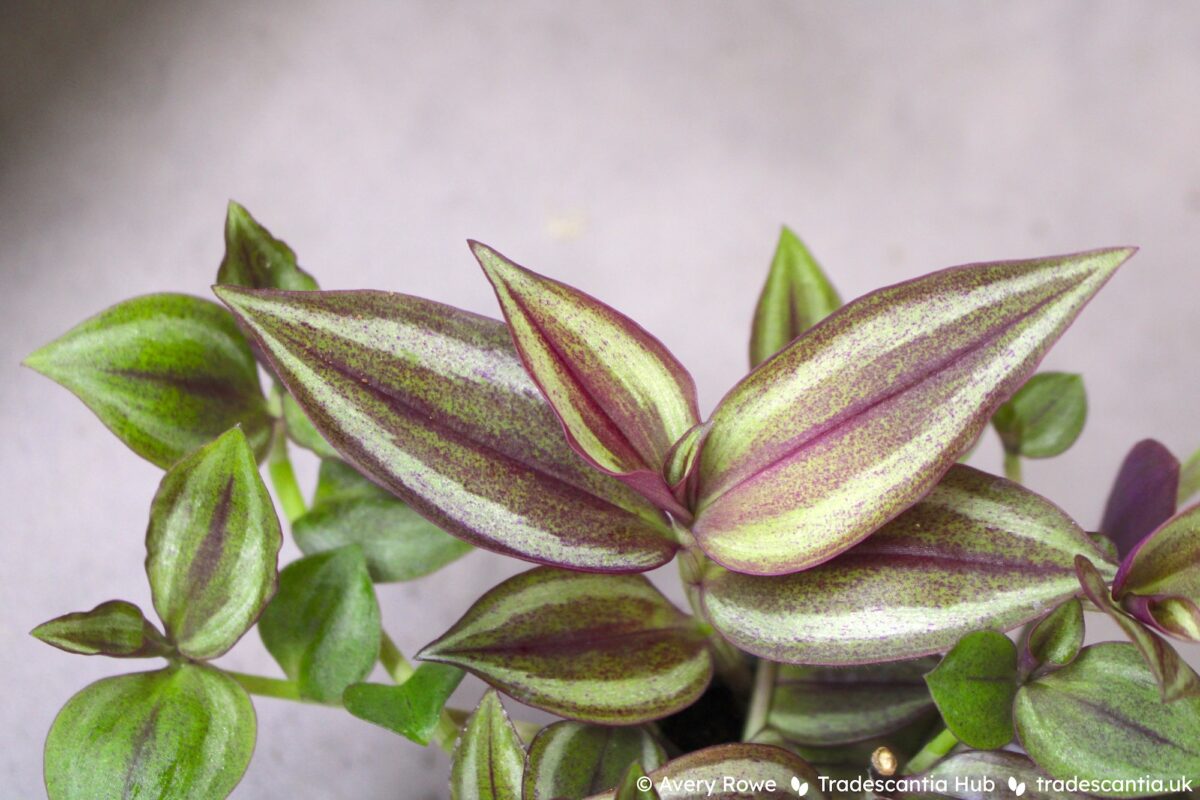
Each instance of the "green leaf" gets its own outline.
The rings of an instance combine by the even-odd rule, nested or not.
[[[1172,517],[1143,539],[1124,560],[1113,584],[1113,596],[1135,616],[1169,634],[1193,641],[1200,641],[1200,561],[1195,557],[1200,545],[1200,505],[1195,505]]]
[[[824,800],[819,775],[807,762],[786,750],[774,746],[755,744],[727,744],[707,748],[676,759],[649,774],[661,800],[696,800],[707,797],[734,800],[753,797],[757,800],[795,800],[799,791],[794,786],[803,788],[802,795],[809,800]],[[615,791],[594,795],[590,800],[614,800]]]
[[[525,750],[495,691],[488,690],[468,720],[454,752],[451,775],[451,800],[521,800]]]
[[[1141,622],[1118,607],[1113,600],[1103,578],[1092,563],[1085,556],[1076,556],[1076,568],[1080,583],[1086,596],[1098,609],[1111,617],[1139,650],[1158,682],[1163,701],[1170,702],[1185,697],[1200,696],[1200,678],[1166,640],[1157,635]]]
[[[218,271],[217,283],[258,289],[315,290],[318,286],[314,278],[298,267],[295,252],[285,243],[275,238],[249,214],[246,209],[234,201],[229,201],[225,227],[226,251]]]
[[[882,664],[843,668],[784,666],[780,669],[767,720],[768,725],[776,729],[790,741],[800,744],[826,746],[860,741],[898,730],[933,713],[933,703],[922,677],[937,664],[936,659],[918,659]]]
[[[368,676],[378,657],[381,636],[380,612],[363,554],[359,546],[349,546],[309,556],[288,565],[279,575],[279,591],[262,614],[258,627],[263,643],[289,677],[297,683],[301,696],[320,701],[339,700],[347,686]]]
[[[225,310],[206,300],[182,294],[154,294],[127,300],[98,314],[28,356],[24,363],[70,390],[83,401],[118,438],[139,455],[164,469],[235,425],[241,424],[259,458],[267,451],[271,422],[262,393],[254,358],[232,317]]]
[[[584,293],[519,266],[485,245],[473,241],[470,247],[493,286],[524,365],[560,419],[570,445],[591,464],[606,473],[617,476],[656,504],[686,519],[691,514],[676,501],[663,478],[663,468],[671,446],[699,421],[695,384],[689,373],[657,339],[624,315]]]
[[[1087,399],[1081,375],[1058,372],[1046,372],[1034,375],[1006,402],[993,414],[992,423],[999,434],[1005,449],[1010,453],[1030,458],[1046,458],[1059,455],[1072,446],[1082,431],[1087,417]]]
[[[432,663],[421,665],[402,685],[388,685],[368,683],[354,683],[345,689],[342,699],[347,711],[359,718],[388,729],[424,746],[432,740],[438,726],[441,714],[446,702],[462,680],[464,673],[456,667]]]
[[[336,458],[326,458],[321,461],[318,473],[318,480],[313,499],[313,509],[345,501],[368,499],[390,498],[392,495],[363,476],[352,466]]]
[[[379,582],[407,581],[429,574],[456,560],[472,550],[470,544],[446,534],[401,501],[387,495],[322,503],[296,521],[293,527],[293,537],[302,551],[309,555],[352,544],[359,544],[366,559],[372,580]]]
[[[804,572],[780,577],[760,577],[712,569],[704,578],[702,602],[707,620],[738,648],[775,661],[817,665],[845,665],[897,660],[948,650],[965,634],[983,628],[1007,630],[1042,615],[1078,591],[1073,558],[1079,552],[1101,560],[1104,554],[1072,520],[1049,501],[1011,482],[959,464],[924,500],[840,557]]]
[[[635,762],[629,766],[616,789],[615,800],[661,800],[652,783],[641,764]]]
[[[1188,501],[1195,495],[1200,492],[1200,450],[1198,450],[1182,465],[1177,496],[1177,504],[1182,505]]]
[[[1161,703],[1155,679],[1132,644],[1106,643],[1085,648],[1071,664],[1019,688],[1014,705],[1016,728],[1022,746],[1040,767],[1057,779],[1136,781],[1146,777],[1167,781],[1200,775],[1200,698],[1191,697],[1171,703]],[[1093,793],[1109,796],[1132,797],[1159,794],[1144,786],[1123,791],[1103,791],[1094,788]]]
[[[1082,606],[1077,598],[1070,598],[1034,624],[1025,643],[1029,656],[1035,665],[1047,663],[1062,666],[1071,662],[1077,655],[1083,644],[1085,629]]]
[[[670,560],[678,546],[662,513],[629,488],[589,467],[565,442],[562,427],[521,364],[504,324],[426,300],[378,292],[336,292],[260,293],[219,286],[215,292],[233,308],[254,335],[273,368],[324,437],[363,472],[447,532],[478,546],[537,562],[597,571],[628,572],[654,568]]]
[[[753,319],[750,346],[751,368],[755,367],[783,349],[793,340],[840,307],[842,303],[837,293],[805,245],[788,227],[783,226],[769,272],[758,300]]]
[[[338,457],[337,451],[324,439],[293,398],[289,394],[284,394],[281,402],[283,415],[288,436],[297,445],[314,453],[323,459],[333,459]]]
[[[155,607],[171,641],[190,659],[212,659],[224,653],[251,627],[275,590],[277,559],[282,540],[278,519],[243,432],[234,428],[175,464],[165,475],[153,500],[146,540],[147,553],[146,566]]]
[[[148,657],[165,656],[171,652],[170,646],[152,623],[147,620],[137,606],[125,601],[115,600],[100,604],[90,611],[69,613],[39,625],[30,634],[44,642],[67,652],[84,655],[105,655],[115,657]]]
[[[925,774],[931,781],[937,781],[948,790],[942,796],[967,800],[1084,800],[1091,795],[1054,790],[1050,785],[1041,790],[1039,781],[1047,781],[1047,776],[1028,758],[1017,753],[1005,751],[967,751],[951,755],[939,762]],[[1009,783],[1010,778],[1023,789],[1019,795]]]
[[[703,693],[712,675],[712,661],[695,620],[678,610],[644,577],[599,575],[537,567],[507,580],[485,594],[449,631],[418,654],[419,659],[454,664],[472,672],[519,701],[568,718],[606,724],[633,724],[666,716],[691,704]]]
[[[928,493],[980,433],[1000,403],[1021,384],[1085,304],[1133,251],[1117,249],[1030,261],[1006,262],[950,269],[872,293],[845,306],[743,379],[716,407],[700,458],[694,537],[711,558],[729,569],[762,576],[792,573],[820,564],[860,541]]]
[[[1017,686],[1017,653],[1012,641],[1002,634],[992,631],[981,631],[965,635],[926,678],[930,692],[948,728],[962,742],[973,748],[983,750],[997,749],[1009,743],[1013,738],[1012,705]]]
[[[631,766],[654,769],[666,762],[665,752],[645,729],[638,727],[604,727],[563,720],[543,728],[531,742],[525,768],[523,800],[552,800],[556,798],[579,798],[617,788]]]
[[[106,678],[88,686],[73,697],[56,716],[45,745],[45,781],[50,800],[95,800],[99,798],[169,798],[173,800],[209,800],[226,797],[238,783],[249,763],[255,742],[255,714],[249,698],[238,684],[218,670],[186,662],[157,671]]]

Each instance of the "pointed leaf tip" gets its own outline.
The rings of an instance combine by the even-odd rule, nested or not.
[[[751,367],[756,367],[841,306],[840,297],[800,238],[788,226],[783,226],[769,272],[756,306],[752,326],[750,349]]]

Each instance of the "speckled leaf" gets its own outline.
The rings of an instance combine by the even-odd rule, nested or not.
[[[275,238],[238,203],[229,201],[225,226],[225,239],[226,251],[218,271],[217,283],[258,289],[315,290],[318,286],[315,278],[297,266],[296,254],[286,243]]]
[[[933,713],[933,702],[922,677],[937,665],[937,659],[925,658],[884,664],[841,668],[784,666],[780,669],[767,720],[768,725],[776,729],[790,741],[807,745],[826,746],[865,740],[895,731]]]
[[[219,286],[216,291],[251,328],[275,371],[324,437],[347,459],[444,530],[481,547],[535,561],[597,571],[627,572],[650,569],[669,561],[677,546],[661,512],[620,482],[589,467],[566,443],[560,424],[519,361],[506,328],[501,323],[418,298],[378,292],[258,292]]]
[[[765,658],[791,663],[841,665],[898,660],[947,650],[965,633],[984,628],[1005,630],[1036,618],[1078,591],[1073,560],[1076,553],[1103,558],[1091,539],[1055,505],[1014,483],[961,465],[954,467],[928,497],[861,544],[832,561],[793,576],[762,577],[715,570],[705,577],[702,602],[709,621],[737,647]]]
[[[487,246],[472,241],[471,248],[493,286],[523,363],[561,420],[570,445],[589,462],[604,472],[618,477],[663,508],[689,519],[691,515],[677,502],[663,479],[663,467],[670,447],[699,421],[695,385],[689,373],[657,339],[624,315],[584,293],[519,266]]]
[[[1076,441],[1083,429],[1087,414],[1087,399],[1081,375],[1059,372],[1045,372],[1034,375],[1006,402],[993,415],[992,422],[1007,452],[1030,458],[1049,458],[1065,452]]]
[[[1068,664],[1076,657],[1083,644],[1085,629],[1082,606],[1077,598],[1071,598],[1057,607],[1052,611],[1034,624],[1025,643],[1026,653],[1033,666],[1046,663],[1061,666]]]
[[[1200,562],[1196,559],[1200,550],[1200,504],[1182,511],[1144,538],[1124,560],[1113,584],[1113,596],[1136,617],[1166,633],[1192,641],[1200,641]]]
[[[147,657],[164,656],[170,652],[170,647],[162,635],[134,604],[118,600],[101,603],[90,611],[70,613],[40,624],[30,634],[48,644],[71,653],[85,655],[105,655],[113,657]]]
[[[451,775],[451,800],[521,800],[525,750],[495,691],[487,691],[468,721],[454,752]]]
[[[808,784],[803,796],[811,800],[824,800],[819,777],[815,770],[803,759],[779,747],[757,744],[729,744],[711,747],[685,755],[648,774],[661,800],[740,800],[747,798],[758,800],[794,800],[798,795],[792,784]],[[592,796],[589,800],[614,800],[614,791]]]
[[[296,402],[290,395],[284,394],[281,403],[287,434],[292,441],[301,447],[314,453],[323,459],[337,458],[337,452],[321,435]]]
[[[1017,687],[1017,652],[1012,640],[996,631],[980,631],[965,635],[926,678],[929,689],[948,728],[960,741],[973,748],[983,750],[997,749],[1009,743],[1013,738],[1012,703]]]
[[[1198,450],[1184,463],[1181,468],[1177,498],[1177,504],[1182,505],[1188,501],[1195,495],[1200,492],[1200,450]]]
[[[758,300],[753,318],[750,345],[750,367],[757,366],[785,347],[793,340],[841,306],[839,296],[803,242],[786,225],[781,232],[767,278]]]
[[[212,659],[224,653],[251,627],[275,590],[277,559],[282,540],[278,519],[245,437],[236,427],[177,463],[165,475],[153,500],[146,542],[146,567],[155,607],[171,641],[190,659]]]
[[[594,726],[570,721],[562,721],[543,728],[531,742],[525,767],[523,800],[553,800],[557,798],[579,798],[613,789],[618,786],[631,765],[636,764],[646,769],[655,769],[666,761],[665,753],[651,735],[641,727]]]
[[[258,627],[263,643],[289,677],[297,683],[301,696],[320,701],[339,700],[347,686],[366,678],[377,660],[381,637],[379,609],[362,550],[354,544],[338,549],[308,556],[290,564],[280,572],[278,592],[262,614]]]
[[[633,724],[665,716],[693,703],[708,685],[712,671],[711,659],[695,620],[675,608],[654,586],[641,576],[612,576],[536,568],[509,579],[486,593],[449,631],[418,654],[417,658],[453,664],[469,670],[519,701],[571,719],[608,724]]]
[[[629,766],[617,787],[615,793],[615,800],[661,800],[641,764],[635,763]]]
[[[182,294],[153,294],[122,302],[85,321],[60,338],[32,353],[23,363],[67,388],[82,400],[112,432],[136,453],[164,469],[235,425],[241,424],[257,455],[264,455],[269,441],[270,421],[252,353],[232,317],[223,308],[206,300]]]
[[[45,745],[45,782],[50,800],[95,800],[99,798],[169,798],[173,800],[212,800],[226,797],[238,783],[250,761],[255,739],[255,713],[248,697],[238,684],[217,670],[194,664],[179,664],[159,671],[122,675],[101,680],[80,691],[59,711]]]
[[[1162,703],[1155,679],[1132,644],[1106,643],[1088,647],[1070,664],[1020,688],[1014,706],[1016,728],[1022,746],[1040,767],[1059,780],[1078,777],[1087,780],[1136,780],[1147,776],[1167,780],[1200,776],[1200,698],[1188,698],[1172,703]],[[1145,789],[1126,792],[1094,792],[1114,796],[1142,796],[1159,793]]]
[[[1085,595],[1099,609],[1111,617],[1139,650],[1158,683],[1164,702],[1174,701],[1183,697],[1200,696],[1200,678],[1169,644],[1145,625],[1118,607],[1111,597],[1106,583],[1093,564],[1085,556],[1076,556],[1076,570]]]
[[[1050,346],[1132,250],[1121,248],[1038,260],[956,267],[870,294],[843,307],[745,378],[717,406],[700,456],[698,498],[693,532],[701,547],[717,562],[736,571],[761,575],[789,574],[822,563],[860,541],[926,494],[974,441],[1000,403],[1024,381]]]
[[[945,758],[924,774],[929,780],[939,782],[947,788],[944,797],[953,797],[959,800],[1084,800],[1092,795],[1053,790],[1048,784],[1044,790],[1039,788],[1039,780],[1046,781],[1049,777],[1026,756],[1009,751],[965,751]],[[1022,788],[1019,795],[1009,783],[1010,777]],[[991,780],[991,788],[984,782]]]
[[[1167,448],[1155,440],[1147,439],[1136,444],[1124,459],[1109,494],[1100,530],[1116,544],[1120,558],[1124,558],[1147,535],[1174,514],[1180,475],[1180,464]]]
[[[342,698],[345,708],[356,717],[388,729],[424,746],[431,741],[438,726],[443,707],[464,676],[463,671],[448,665],[429,663],[420,665],[402,685],[390,685],[367,683],[356,683],[347,687]]]

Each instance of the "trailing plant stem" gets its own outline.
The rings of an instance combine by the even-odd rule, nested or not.
[[[916,754],[911,758],[905,767],[904,774],[911,775],[918,774],[926,771],[944,757],[958,744],[958,740],[949,729],[944,729],[930,741]]]
[[[294,682],[288,680],[228,670],[224,670],[225,674],[237,681],[245,691],[254,695],[301,702],[305,702],[326,705],[341,706],[337,702],[324,703],[306,698],[301,696],[298,685]]]
[[[778,675],[778,663],[765,659],[758,659],[750,705],[743,730],[742,740],[748,742],[765,728]]]
[[[294,469],[288,454],[287,441],[282,422],[280,422],[274,432],[268,467],[270,478],[289,524],[293,523],[306,513],[307,507],[297,481]]]
[[[1022,469],[1021,456],[1006,449],[1004,455],[1003,466],[1005,477],[1012,481],[1019,483],[1022,481]]]

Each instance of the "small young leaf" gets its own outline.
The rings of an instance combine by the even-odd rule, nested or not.
[[[1200,562],[1196,557],[1200,544],[1200,504],[1182,511],[1144,538],[1125,558],[1113,584],[1113,595],[1128,610],[1144,622],[1168,634],[1192,641],[1200,641]]]
[[[998,749],[1013,739],[1012,703],[1017,687],[1017,651],[1009,637],[994,631],[981,631],[965,635],[944,658],[937,668],[926,676],[928,687],[947,726],[956,737],[968,746],[982,750]]]
[[[805,245],[788,227],[783,226],[769,272],[758,300],[753,319],[750,346],[750,362],[752,369],[783,349],[793,340],[841,306],[839,296]]]
[[[1025,643],[1028,655],[1034,665],[1047,664],[1063,666],[1071,662],[1077,655],[1083,644],[1085,629],[1081,602],[1076,598],[1070,598],[1034,624]]]
[[[471,249],[493,286],[523,363],[561,420],[569,442],[582,457],[602,471],[618,477],[659,506],[690,519],[690,513],[676,502],[661,474],[670,447],[699,421],[695,385],[689,373],[658,340],[621,313],[580,291],[523,268],[486,246],[472,241]]]
[[[171,652],[170,646],[152,623],[147,620],[137,606],[126,601],[114,600],[99,605],[90,611],[70,613],[40,624],[30,634],[48,644],[68,652],[84,655],[105,655],[113,657],[149,657],[164,656]]]
[[[248,697],[237,683],[217,670],[184,662],[159,671],[122,675],[101,680],[80,691],[58,712],[45,745],[45,782],[50,800],[150,797],[177,800],[212,800],[226,797],[238,783],[250,761],[255,739],[255,713]]]
[[[519,701],[568,718],[605,724],[634,724],[665,716],[692,704],[703,692],[712,676],[712,660],[694,620],[677,609],[642,576],[612,576],[536,568],[509,579],[486,593],[449,631],[418,654],[419,659],[453,664],[471,671]]]
[[[820,564],[854,545],[927,494],[980,433],[999,404],[1022,383],[1076,315],[1133,251],[1113,249],[1052,258],[959,267],[880,290],[850,303],[744,378],[717,406],[700,456],[696,516],[692,531],[700,547],[719,564],[736,571],[758,575],[790,574]]]
[[[731,800],[745,797],[757,800],[797,800],[797,787],[807,786],[803,795],[808,800],[825,800],[819,776],[809,763],[784,749],[768,745],[754,744],[726,744],[703,749],[673,760],[648,775],[662,800],[695,800],[707,796],[709,782],[716,786],[716,792],[710,797]],[[592,796],[589,800],[615,800],[615,790]]]
[[[614,800],[662,800],[653,787],[653,783],[640,763],[635,762],[629,766],[616,789]]]
[[[1014,705],[1015,726],[1022,746],[1039,766],[1058,779],[1137,781],[1147,777],[1167,781],[1200,774],[1200,698],[1190,697],[1171,703],[1161,703],[1155,679],[1132,644],[1107,643],[1086,647],[1071,664],[1020,687]]]
[[[313,497],[313,509],[343,501],[366,499],[388,498],[394,496],[365,477],[350,465],[336,458],[325,458],[320,462],[317,485]]]
[[[780,577],[761,577],[716,570],[705,576],[702,599],[707,620],[739,649],[776,661],[806,664],[846,665],[898,660],[945,651],[966,633],[985,628],[1006,630],[1038,617],[1078,591],[1073,556],[1082,552],[1102,562],[1103,553],[1069,517],[1044,498],[1009,481],[961,465],[953,467],[937,487],[922,501],[840,557],[804,572]]]
[[[314,278],[298,267],[295,253],[287,244],[275,238],[238,203],[229,201],[225,226],[226,251],[218,271],[217,283],[258,289],[315,290],[318,286]]]
[[[994,414],[992,420],[1007,452],[1029,458],[1047,458],[1059,455],[1073,445],[1083,429],[1087,414],[1086,392],[1080,375],[1060,372],[1045,372],[1034,375],[1006,402]]]
[[[1167,641],[1157,635],[1141,622],[1118,607],[1112,599],[1103,578],[1089,560],[1082,555],[1076,557],[1076,568],[1080,582],[1086,596],[1103,612],[1111,617],[1139,650],[1158,683],[1164,702],[1171,702],[1183,697],[1200,696],[1200,678]]]
[[[117,437],[139,455],[164,469],[235,425],[240,424],[258,456],[264,455],[269,441],[270,421],[252,353],[229,312],[206,300],[182,294],[154,294],[127,300],[100,313],[30,355],[23,363],[67,388],[82,400]]]
[[[451,800],[521,800],[525,753],[524,748],[495,691],[488,690],[468,720],[454,752],[451,773]]]
[[[354,683],[346,688],[342,698],[345,708],[354,716],[393,731],[423,746],[429,744],[437,728],[443,707],[464,676],[463,671],[455,667],[439,664],[422,664],[402,685],[388,685],[368,683]]]
[[[195,659],[212,659],[226,652],[253,624],[275,590],[277,559],[282,540],[278,518],[242,430],[234,428],[175,464],[165,475],[153,500],[146,540],[146,568],[156,609],[170,639],[184,656]]]
[[[1148,439],[1137,443],[1123,461],[1108,497],[1100,530],[1116,544],[1119,556],[1123,559],[1152,531],[1174,514],[1177,493],[1180,480],[1180,464],[1165,446],[1154,440]]]
[[[1177,497],[1177,504],[1182,505],[1188,501],[1195,495],[1200,492],[1200,450],[1197,450],[1183,465],[1181,469]]]
[[[337,451],[324,439],[293,398],[289,394],[284,394],[281,402],[284,419],[288,436],[297,445],[314,453],[323,459],[334,459],[338,457]]]
[[[579,798],[616,788],[631,766],[654,769],[666,761],[665,752],[648,732],[642,727],[605,727],[563,720],[543,728],[531,742],[525,768],[523,800],[552,800],[563,797]]]
[[[348,460],[442,529],[473,544],[528,560],[596,571],[631,572],[648,570],[670,561],[678,546],[663,513],[622,483],[591,468],[566,443],[560,423],[524,369],[504,324],[430,301],[379,292],[255,292],[233,287],[215,288],[252,333],[276,373],[325,438]]]
[[[792,742],[808,745],[825,746],[861,741],[896,731],[932,713],[934,707],[923,676],[937,665],[937,659],[924,658],[883,664],[843,668],[784,666],[780,669],[767,720],[768,724]]]
[[[261,615],[258,627],[263,643],[289,677],[296,682],[303,697],[321,701],[339,700],[346,687],[365,678],[377,660],[381,640],[380,612],[363,553],[359,547],[352,545],[299,559],[280,572],[278,592]]]
[[[350,544],[359,544],[367,561],[372,579],[377,582],[407,581],[429,574],[461,557],[473,549],[470,544],[446,534],[395,497],[381,496],[321,503],[295,522],[292,535],[304,554],[315,554]]]

